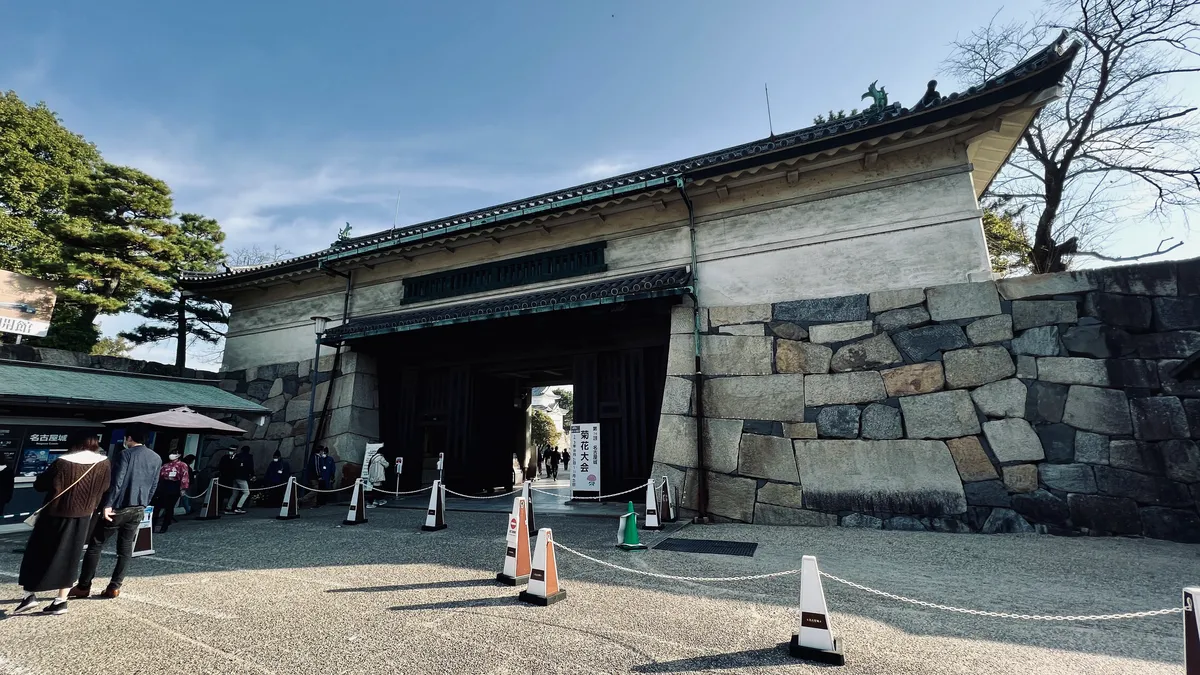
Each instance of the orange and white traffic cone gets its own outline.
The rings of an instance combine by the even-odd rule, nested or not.
[[[527,517],[527,503],[523,497],[517,497],[514,501],[508,524],[506,539],[506,552],[503,565],[503,571],[496,576],[497,581],[504,584],[513,586],[527,582],[530,577],[531,564],[530,539]]]
[[[298,505],[299,501],[298,496],[295,477],[289,477],[283,498],[279,514],[276,519],[284,520],[293,519],[298,517]]]
[[[427,511],[427,515],[425,523],[421,529],[425,531],[435,531],[447,528],[444,515],[445,507],[445,492],[440,480],[435,480],[432,485],[430,501]]]
[[[217,479],[213,478],[210,482],[205,501],[202,507],[202,514],[199,520],[212,520],[221,518],[219,495],[218,497],[218,490]]]
[[[566,591],[560,587],[553,544],[552,532],[550,528],[542,528],[538,533],[533,558],[533,562],[527,589],[518,595],[520,601],[541,606],[547,606],[566,599]]]
[[[660,517],[658,501],[653,478],[647,480],[645,502],[645,512],[644,529],[651,530],[662,530],[663,526]]]
[[[835,665],[844,665],[845,661],[840,642],[833,634],[831,619],[826,603],[816,557],[806,554],[802,559],[801,573],[800,610],[799,626],[791,641],[790,652],[792,656],[801,659]]]
[[[535,536],[537,531],[531,485],[531,481],[524,481],[521,495],[526,501],[526,511],[528,527],[531,536]]]
[[[669,523],[677,522],[678,516],[674,494],[667,476],[662,476],[663,484],[661,490],[660,516],[663,521]]]
[[[362,479],[360,478],[355,481],[348,513],[343,523],[345,525],[354,525],[366,523],[367,519],[365,512],[365,500]]]
[[[1200,604],[1200,587],[1190,587],[1183,590],[1185,633],[1185,675],[1200,675]]]

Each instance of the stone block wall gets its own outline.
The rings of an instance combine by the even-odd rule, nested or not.
[[[684,488],[684,507],[695,508],[700,466],[696,449],[695,386],[703,387],[703,435],[711,514],[721,519],[768,524],[831,525],[958,532],[1034,532],[1137,535],[1200,542],[1200,374],[1181,363],[1200,351],[1200,259],[740,307],[701,309],[701,377],[693,373],[692,307],[676,307],[654,470]]]
[[[322,436],[313,440],[314,445],[326,445],[341,467],[344,462],[361,463],[367,443],[379,438],[374,360],[360,353],[345,351],[341,355],[334,378],[335,355],[322,355],[314,372],[312,359],[260,366],[220,373],[222,388],[268,408],[272,413],[268,424],[259,426],[256,419],[243,419],[237,424],[249,433],[238,443],[250,445],[257,467],[264,467],[276,450],[291,464],[293,471],[299,471],[303,465],[310,401],[314,406],[314,424],[318,423],[327,400],[331,395]]]

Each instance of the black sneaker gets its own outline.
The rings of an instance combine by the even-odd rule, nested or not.
[[[35,595],[29,595],[22,600],[14,610],[14,614],[19,613],[36,608],[39,602]]]
[[[68,605],[67,601],[61,601],[55,600],[42,610],[43,614],[52,615],[61,615],[67,613],[68,609]]]
[[[231,509],[224,509],[222,512],[223,515],[233,515],[237,512]]]
[[[238,515],[246,514],[248,512],[245,510],[240,508],[236,508],[232,513]]]

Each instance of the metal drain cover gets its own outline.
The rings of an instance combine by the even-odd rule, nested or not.
[[[716,540],[669,538],[653,547],[659,549],[679,552],[752,557],[756,550],[758,544],[753,542],[740,542]]]

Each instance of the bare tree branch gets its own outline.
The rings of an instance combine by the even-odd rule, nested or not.
[[[1114,262],[1130,261],[1134,261],[1165,254],[1183,245],[1185,242],[1179,241],[1165,249],[1162,248],[1163,244],[1174,238],[1169,238],[1161,241],[1155,251],[1138,255],[1120,257],[1110,256],[1091,251],[1075,251],[1074,255],[1087,256],[1102,260]]]

